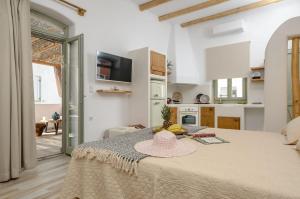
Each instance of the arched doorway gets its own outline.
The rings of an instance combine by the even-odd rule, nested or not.
[[[286,126],[288,119],[289,114],[287,110],[288,104],[288,87],[288,81],[291,77],[288,74],[288,67],[292,67],[288,65],[288,42],[292,37],[300,35],[300,17],[296,17],[288,20],[279,27],[274,33],[268,43],[266,50],[265,57],[265,109],[265,130],[268,131],[279,132]]]

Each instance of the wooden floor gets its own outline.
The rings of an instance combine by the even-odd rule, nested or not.
[[[53,155],[61,153],[62,139],[62,137],[61,130],[60,130],[58,135],[55,135],[55,133],[43,133],[43,135],[39,137],[36,137],[37,154],[37,158],[43,158],[49,156],[53,156]]]
[[[59,192],[60,192],[70,159],[70,157],[63,155],[58,157],[40,161],[38,165],[35,169],[31,170],[24,171],[19,179],[14,180],[4,183],[0,183],[0,199],[59,199]]]

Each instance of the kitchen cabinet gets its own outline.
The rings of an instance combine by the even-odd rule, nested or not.
[[[161,81],[152,80],[150,84],[151,89],[150,92],[150,98],[153,99],[166,99],[166,87],[165,82]]]
[[[171,107],[170,109],[171,113],[170,122],[173,124],[177,124],[178,122],[177,114],[178,112],[177,113],[178,109],[177,107]]]
[[[129,96],[130,98],[128,118],[130,124],[141,124],[146,127],[151,127],[160,126],[164,123],[161,115],[162,106],[166,104],[167,88],[167,78],[166,73],[164,76],[151,74],[151,64],[156,65],[167,65],[165,64],[160,64],[159,60],[155,59],[151,61],[151,55],[155,50],[153,50],[147,47],[139,49],[133,50],[128,53],[128,57],[133,60],[133,67],[134,71],[132,74],[132,82],[130,86],[132,94]],[[166,61],[166,56],[160,54],[165,59]],[[165,69],[161,71],[166,71]]]
[[[164,100],[151,100],[151,118],[150,116],[151,122],[150,120],[151,124],[151,127],[154,127],[163,125],[163,120],[161,115],[161,111],[165,103],[164,104]]]
[[[200,110],[201,117],[200,122],[201,126],[207,126],[213,128],[214,128],[215,120],[215,108],[213,107],[201,107]]]
[[[242,129],[240,127],[240,117],[225,117],[222,116],[218,117],[218,128],[229,129],[233,129],[238,130]]]
[[[162,108],[165,103],[166,94],[165,83],[166,82],[160,81],[156,81],[152,80],[150,84],[151,90],[150,88],[151,93],[150,97],[151,105],[151,126],[157,126],[162,125],[162,118],[161,114]]]
[[[154,51],[151,51],[150,54],[150,60],[151,74],[159,75],[161,76],[165,76],[166,72],[166,56],[162,54],[158,53]]]
[[[167,104],[171,108],[175,107],[178,109],[177,122],[180,122],[181,118],[181,111],[180,111],[182,107],[191,106],[195,107],[198,111],[197,112],[198,117],[197,118],[197,125],[202,126],[207,126],[211,128],[223,128],[228,129],[249,130],[253,130],[262,131],[264,127],[264,104],[201,104],[197,105],[193,104]]]

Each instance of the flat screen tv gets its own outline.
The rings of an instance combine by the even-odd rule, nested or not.
[[[97,51],[97,69],[96,74],[97,72],[96,79],[99,80],[117,81],[120,82],[131,82],[132,74],[132,60],[127,58],[122,57],[106,53],[99,51]]]

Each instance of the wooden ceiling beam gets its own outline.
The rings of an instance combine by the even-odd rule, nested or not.
[[[159,21],[162,21],[177,17],[183,15],[187,14],[203,9],[208,8],[215,5],[223,3],[228,1],[230,0],[209,0],[205,2],[204,2],[188,7],[172,12],[159,16]]]
[[[250,10],[258,8],[265,6],[282,1],[283,0],[260,0],[260,1],[243,6],[228,10],[212,15],[200,18],[186,22],[181,24],[182,27],[187,27],[201,23],[208,21],[213,20],[227,16],[236,14]]]
[[[139,9],[142,11],[150,9],[156,7],[160,5],[168,2],[172,0],[152,0],[150,1],[149,1],[145,3],[139,5]]]

